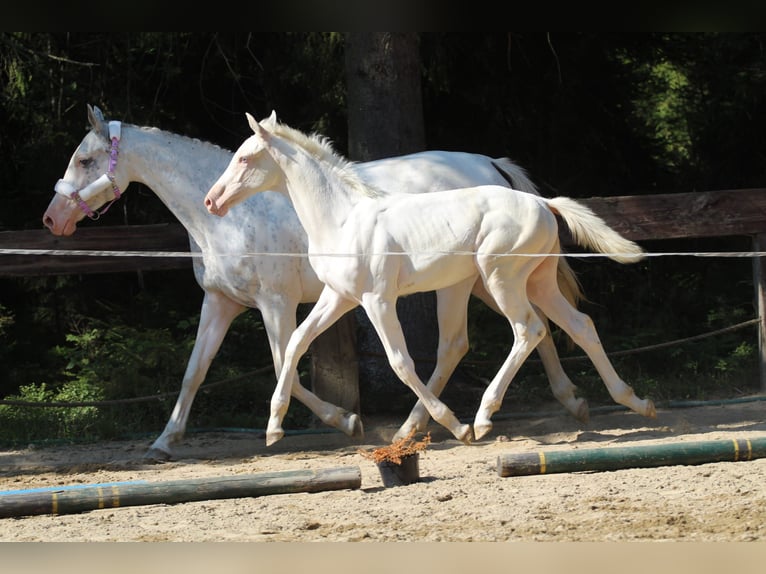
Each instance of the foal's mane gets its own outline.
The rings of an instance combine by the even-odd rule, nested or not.
[[[356,163],[344,157],[335,150],[330,139],[318,133],[307,134],[285,124],[276,123],[274,133],[301,148],[318,161],[327,171],[334,174],[355,192],[363,196],[376,197],[382,194],[380,190],[364,181],[358,174],[356,168]]]

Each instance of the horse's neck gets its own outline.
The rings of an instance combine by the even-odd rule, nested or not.
[[[142,183],[149,187],[178,219],[199,243],[200,230],[210,226],[212,219],[204,206],[204,195],[214,182],[217,175],[223,171],[233,154],[214,145],[157,129],[124,126],[120,152],[118,160],[127,171],[130,181]]]
[[[332,163],[319,160],[309,152],[290,141],[277,137],[273,139],[274,159],[283,171],[287,182],[287,192],[302,224],[312,242],[318,245],[325,245],[337,235],[336,230],[341,227],[349,212],[362,196],[357,194],[339,178],[333,170]]]

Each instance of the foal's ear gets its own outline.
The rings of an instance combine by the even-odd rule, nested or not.
[[[246,118],[248,122],[248,124],[255,133],[256,130],[256,126],[257,122],[255,119],[250,113],[246,112]]]
[[[270,116],[261,121],[260,124],[262,127],[271,132],[275,130],[277,126],[277,117],[276,113],[273,109]]]
[[[267,140],[270,134],[269,130],[264,127],[262,123],[257,122],[250,113],[246,113],[247,118],[250,126],[254,133],[263,139]]]

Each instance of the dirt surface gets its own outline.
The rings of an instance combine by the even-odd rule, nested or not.
[[[126,506],[62,515],[38,514],[0,519],[0,541],[303,541],[737,541],[766,541],[766,459],[643,468],[502,477],[498,474],[498,456],[511,453],[572,450],[766,437],[766,401],[757,400],[691,408],[659,409],[655,420],[621,410],[594,412],[585,427],[557,408],[521,417],[509,416],[497,421],[489,437],[466,447],[437,425],[430,424],[432,443],[420,458],[420,482],[386,489],[375,464],[356,452],[389,443],[401,420],[365,419],[365,437],[359,442],[327,429],[306,434],[290,434],[270,448],[258,433],[209,433],[189,435],[179,446],[175,460],[157,465],[141,460],[151,440],[131,441],[0,451],[0,491],[132,481],[162,482],[278,471],[358,467],[362,478],[360,488],[166,504]]]

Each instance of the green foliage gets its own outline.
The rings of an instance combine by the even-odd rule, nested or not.
[[[21,443],[44,440],[55,438],[84,440],[100,438],[109,434],[108,423],[99,407],[91,406],[42,407],[7,405],[0,405],[0,442]],[[74,402],[99,401],[104,394],[98,387],[79,382],[64,383],[59,389],[50,388],[46,383],[25,385],[20,388],[18,394],[6,397],[6,400],[23,401],[31,403]]]
[[[86,319],[72,326],[63,343],[54,347],[52,353],[58,360],[57,383],[25,384],[4,399],[37,403],[99,401],[99,406],[44,407],[0,405],[0,441],[13,443],[57,439],[75,441],[125,437],[137,433],[158,434],[166,422],[179,392],[184,368],[193,346],[198,316],[182,317],[173,328],[132,325],[115,313],[110,320]],[[268,346],[258,314],[252,311],[237,318],[196,399],[187,428],[265,428],[269,412],[269,402],[276,379],[270,364]],[[295,404],[285,419],[286,428],[303,428],[311,423],[313,415],[301,404]],[[155,314],[152,319],[162,322]]]
[[[678,170],[687,165],[691,158],[692,142],[686,114],[690,101],[689,81],[682,69],[667,60],[654,64],[636,66],[640,72],[643,66],[647,68],[644,72],[646,81],[640,83],[633,105],[638,125],[650,130],[648,135],[655,140],[657,151],[652,155],[655,162],[667,169]]]
[[[55,377],[60,382],[22,385],[19,390],[18,400],[37,402],[116,401],[112,405],[80,407],[27,407],[3,405],[1,416],[10,424],[3,424],[4,432],[0,437],[6,440],[36,440],[42,438],[54,438],[78,440],[119,436],[131,431],[161,425],[167,417],[161,401],[143,404],[120,404],[121,400],[137,397],[160,395],[171,390],[178,391],[182,369],[189,352],[189,343],[175,340],[167,329],[140,329],[126,325],[114,324],[108,326],[102,321],[92,320],[66,336],[66,343],[55,347],[51,352],[60,359],[61,368]],[[17,398],[11,394],[8,399]]]

